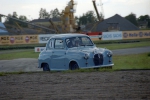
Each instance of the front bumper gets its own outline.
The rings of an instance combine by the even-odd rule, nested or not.
[[[101,65],[88,67],[81,67],[81,69],[90,68],[101,68],[113,66],[115,64],[108,64],[106,65]]]

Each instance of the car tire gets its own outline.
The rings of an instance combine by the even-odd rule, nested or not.
[[[43,71],[50,71],[49,65],[45,63],[44,65],[43,63]]]
[[[74,62],[74,63],[71,64],[70,69],[71,70],[75,70],[79,69],[79,68],[78,64]]]

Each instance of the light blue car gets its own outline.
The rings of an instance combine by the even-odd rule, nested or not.
[[[112,61],[112,53],[110,50],[102,48],[97,48],[88,36],[83,34],[58,34],[60,35],[55,35],[51,37],[46,45],[46,47],[39,55],[38,61],[39,63],[39,68],[43,68],[43,71],[47,71],[54,70],[58,71],[65,70],[71,70],[87,68],[94,68],[107,67],[111,67],[114,65]]]

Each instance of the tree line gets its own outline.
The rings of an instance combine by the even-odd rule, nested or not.
[[[130,14],[126,16],[124,16],[126,17],[124,18],[128,20],[136,26],[138,26],[138,22],[145,21],[143,22],[148,22],[148,26],[147,24],[148,28],[150,28],[150,16],[148,15],[142,15],[137,18],[136,19],[136,15],[133,13],[132,13]]]
[[[88,11],[81,16],[75,16],[75,20],[76,22],[79,26],[82,25],[86,25],[90,23],[94,23],[98,21],[98,19],[94,12],[95,11],[90,10],[92,11]],[[39,17],[37,18],[42,19],[56,18],[54,17],[60,18],[62,14],[56,7],[55,9],[48,12],[48,11],[45,10],[47,9],[41,8],[39,12]],[[148,15],[141,15],[141,16],[137,18],[136,15],[137,14],[132,13],[128,15],[124,17],[124,18],[128,20],[135,25],[138,26],[138,22],[143,21],[144,21],[148,22],[148,26],[150,29],[150,16]],[[23,15],[18,16],[17,12],[13,12],[12,16],[11,14],[8,14],[9,17],[13,17],[23,21],[29,21],[27,17]],[[17,22],[15,21],[14,20],[10,18],[6,18],[5,23],[8,24],[13,24],[13,25]],[[20,26],[25,27],[27,27],[27,24],[20,22],[18,22]]]
[[[7,16],[4,23],[6,24],[13,25],[17,26],[17,24],[21,26],[22,27],[27,27],[28,25],[27,24],[13,19],[9,18],[10,17],[12,17],[18,19],[22,21],[28,21],[27,17],[23,15],[18,16],[17,12],[13,12],[13,14],[8,14],[8,17]]]

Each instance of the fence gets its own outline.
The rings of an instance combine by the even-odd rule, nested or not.
[[[141,31],[127,31],[111,32],[94,32],[94,34],[90,33],[91,34],[87,33],[92,40],[115,40],[130,39],[137,39],[150,38],[150,30],[141,30],[143,31],[139,30]],[[53,34],[43,34],[45,35],[41,34],[43,35],[16,35],[12,36],[4,35],[0,36],[0,45],[9,45],[24,44],[34,44],[43,43],[47,43],[47,42],[51,36],[55,35]]]

